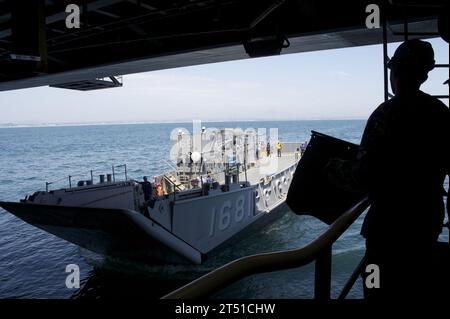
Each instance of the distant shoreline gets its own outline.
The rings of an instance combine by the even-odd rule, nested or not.
[[[105,126],[128,125],[151,125],[174,124],[183,124],[192,123],[192,121],[183,121],[179,121],[137,122],[104,122],[82,123],[41,123],[33,124],[11,123],[0,123],[0,129],[27,128],[40,128],[63,127],[93,126]],[[251,120],[247,119],[241,120],[202,120],[202,123],[220,123],[259,122],[298,122],[321,121],[364,121],[368,119],[362,118],[343,118],[341,119],[288,119],[270,120],[266,119],[260,120]]]

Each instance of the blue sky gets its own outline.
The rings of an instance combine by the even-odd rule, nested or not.
[[[124,76],[124,87],[106,90],[83,92],[44,87],[5,92],[1,92],[0,123],[32,124],[65,123],[97,123],[108,122],[117,123],[140,122],[190,121],[196,119],[205,121],[238,120],[339,119],[366,118],[383,100],[382,49],[380,45],[268,57],[158,71]],[[421,88],[426,92],[436,94],[448,94],[448,89],[441,83],[449,77],[447,70],[435,70],[430,75],[429,81]],[[448,63],[448,44],[439,39],[431,39],[437,63]],[[388,49],[391,56],[398,44],[392,44]]]

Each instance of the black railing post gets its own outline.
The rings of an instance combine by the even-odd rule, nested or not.
[[[388,23],[387,18],[388,20],[387,13],[387,6],[383,4],[382,8],[382,12],[383,44],[383,68],[384,90],[384,102],[388,101],[389,97],[389,75],[387,65],[389,60],[388,53],[388,38],[387,31]]]
[[[315,283],[314,298],[317,300],[329,300],[331,297],[331,282],[332,260],[332,246],[330,245],[323,249],[318,255],[315,264]]]
[[[366,264],[366,257],[364,256],[353,272],[351,276],[345,285],[343,289],[337,299],[342,300],[346,298],[349,292],[350,292],[358,278],[361,274],[363,269]]]

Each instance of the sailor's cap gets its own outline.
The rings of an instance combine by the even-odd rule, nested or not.
[[[429,42],[422,41],[418,39],[414,39],[412,40],[408,40],[404,42],[398,47],[393,56],[387,65],[390,69],[394,66],[401,66],[410,68],[413,70],[419,70],[429,72],[435,67],[434,52],[432,47]]]

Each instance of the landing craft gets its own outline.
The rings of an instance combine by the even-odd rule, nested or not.
[[[28,223],[89,250],[106,255],[133,258],[145,258],[158,263],[182,263],[186,261],[197,264],[203,263],[208,255],[214,254],[238,236],[243,236],[273,221],[287,211],[285,200],[298,160],[294,154],[300,143],[285,143],[283,155],[279,158],[275,155],[259,158],[256,154],[258,137],[253,133],[242,134],[233,130],[222,129],[210,132],[213,141],[223,141],[218,147],[202,152],[199,160],[193,160],[191,142],[181,139],[174,142],[180,149],[176,153],[176,165],[173,170],[155,177],[153,191],[146,200],[142,183],[128,179],[127,174],[121,179],[115,172],[90,179],[76,181],[69,177],[69,187],[50,190],[51,183],[46,181],[46,191],[38,191],[17,203],[11,202],[0,202],[0,206]]]

